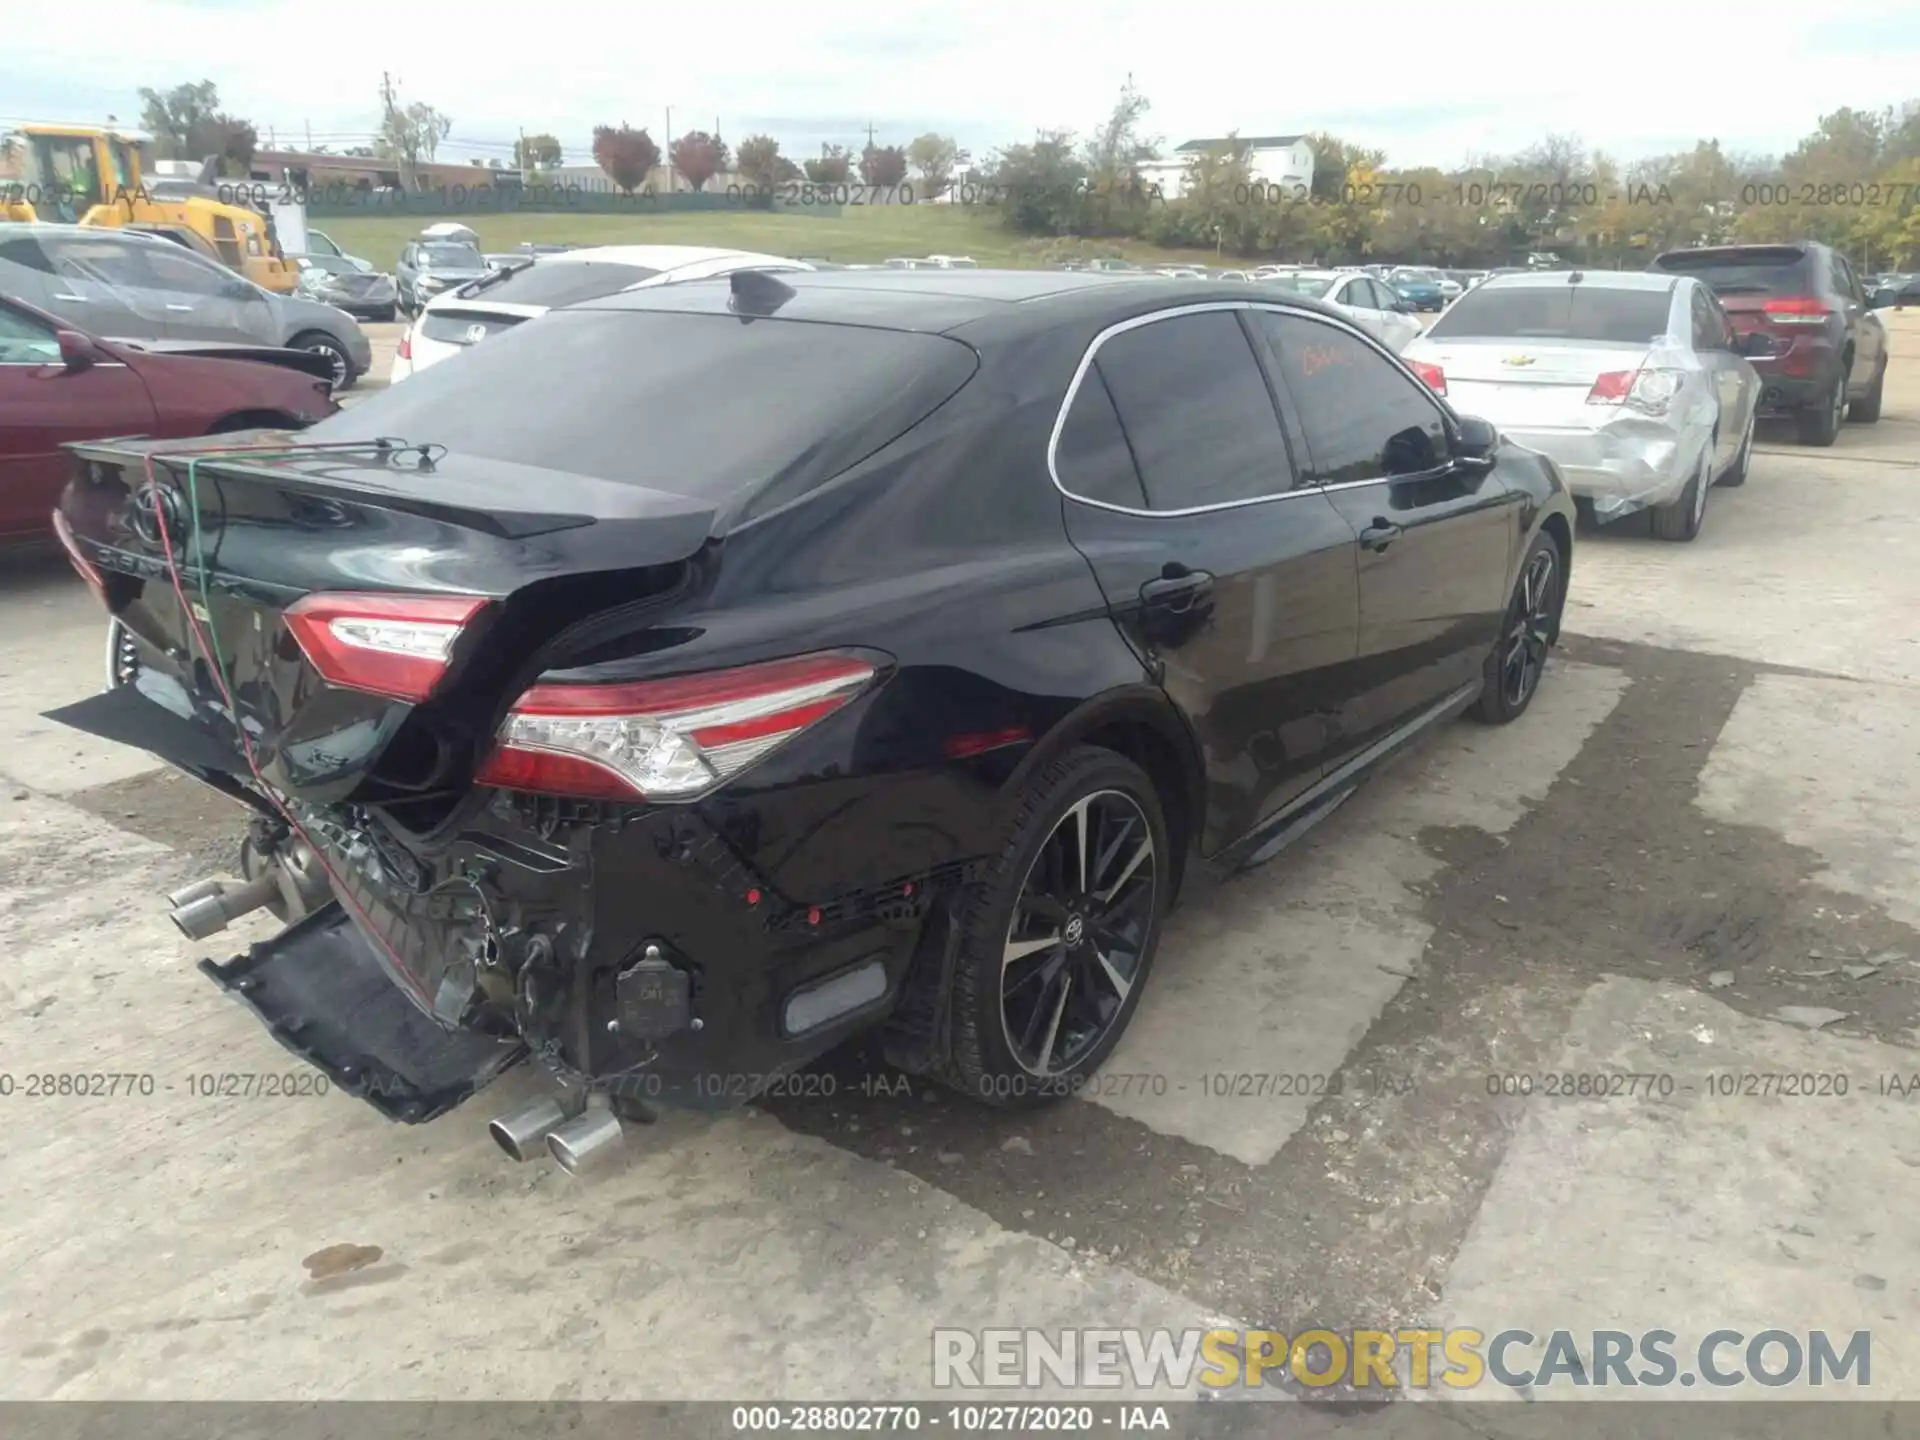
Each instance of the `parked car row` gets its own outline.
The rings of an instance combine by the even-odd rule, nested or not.
[[[1459,298],[1402,354],[1429,387],[1555,461],[1571,490],[1603,522],[1649,510],[1654,534],[1678,542],[1698,537],[1713,487],[1742,485],[1747,476],[1758,417],[1791,417],[1804,444],[1832,445],[1845,419],[1871,424],[1880,418],[1888,359],[1886,331],[1846,258],[1823,244],[1811,243],[1698,248],[1663,253],[1646,273],[1535,269],[1494,275]]]

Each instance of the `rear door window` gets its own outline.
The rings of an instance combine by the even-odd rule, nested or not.
[[[1095,365],[1109,389],[1152,510],[1178,511],[1267,497],[1294,489],[1294,475],[1276,409],[1237,314],[1229,309],[1176,315],[1114,334],[1098,348]]]
[[[1431,339],[1484,338],[1541,338],[1606,343],[1646,344],[1667,331],[1671,306],[1670,287],[1658,290],[1617,288],[1587,283],[1546,285],[1482,286],[1460,297],[1426,332]]]
[[[459,362],[432,366],[315,426],[307,433],[316,442],[395,436],[514,464],[560,470],[697,498],[717,498],[764,485],[759,507],[772,507],[826,481],[911,428],[969,381],[978,363],[971,347],[941,336],[768,318],[745,323],[731,315],[570,308],[520,325],[464,352]]]
[[[1074,497],[1129,509],[1148,509],[1148,499],[1108,388],[1097,366],[1088,366],[1063,420],[1054,451],[1054,470],[1061,487]]]

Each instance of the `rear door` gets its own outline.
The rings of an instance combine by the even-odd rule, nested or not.
[[[1355,653],[1358,605],[1353,532],[1323,494],[1300,480],[1270,394],[1236,307],[1178,308],[1103,335],[1065,407],[1052,456],[1071,538],[1092,565],[1120,628],[1192,727],[1202,748],[1208,789],[1202,853],[1215,853],[1312,785],[1325,770]]]
[[[1886,358],[1886,334],[1883,322],[1868,306],[1864,288],[1845,256],[1836,251],[1832,253],[1833,282],[1836,299],[1845,307],[1849,335],[1855,347],[1854,359],[1850,374],[1850,395],[1856,398],[1865,394]]]
[[[1734,349],[1730,324],[1703,285],[1688,286],[1692,347],[1716,396],[1719,418],[1715,462],[1716,474],[1731,464],[1743,441],[1755,387],[1750,382],[1753,371]]]
[[[1351,277],[1336,285],[1330,297],[1333,303],[1346,312],[1358,326],[1378,338],[1383,338],[1383,316],[1373,292],[1373,284],[1366,277]]]
[[[42,231],[38,238],[53,273],[46,285],[47,309],[100,338],[168,339],[166,313],[156,297],[138,287],[140,272],[130,261],[127,242],[104,234],[76,231],[56,235]]]
[[[1431,393],[1386,356],[1342,325],[1296,312],[1257,310],[1255,328],[1284,387],[1287,416],[1303,438],[1308,480],[1317,483],[1357,536],[1360,609],[1357,683],[1339,727],[1346,755],[1362,749],[1478,679],[1504,617],[1523,499],[1485,468],[1456,465],[1449,449],[1449,422]]]
[[[58,448],[69,441],[150,432],[155,418],[145,387],[131,369],[116,361],[102,361],[77,372],[65,369],[53,326],[0,299],[0,539],[16,539],[50,530],[50,516],[69,472],[68,456]]]

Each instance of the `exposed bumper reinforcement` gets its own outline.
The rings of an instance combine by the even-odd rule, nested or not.
[[[266,942],[223,964],[203,959],[199,968],[254,1011],[277,1041],[324,1073],[341,1089],[365,1100],[388,1119],[410,1124],[424,1123],[450,1111],[528,1055],[525,1045],[463,1030],[442,1030],[397,988],[339,903],[333,901]]]

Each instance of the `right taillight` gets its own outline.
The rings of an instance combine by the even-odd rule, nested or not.
[[[1786,325],[1823,325],[1832,313],[1826,303],[1816,297],[1776,297],[1765,300],[1761,308],[1765,319],[1770,323]]]
[[[686,801],[709,792],[854,699],[874,681],[876,665],[847,655],[819,654],[685,676],[621,684],[550,684],[533,686],[514,705],[499,730],[497,745],[476,774],[476,783],[573,797],[619,800]]]
[[[1684,380],[1684,372],[1668,369],[1640,369],[1602,373],[1595,380],[1586,399],[1587,404],[1625,406],[1650,414],[1664,414],[1679,393]]]
[[[1447,384],[1443,367],[1426,362],[1414,361],[1410,365],[1418,378],[1437,394],[1443,396],[1447,395]]]

